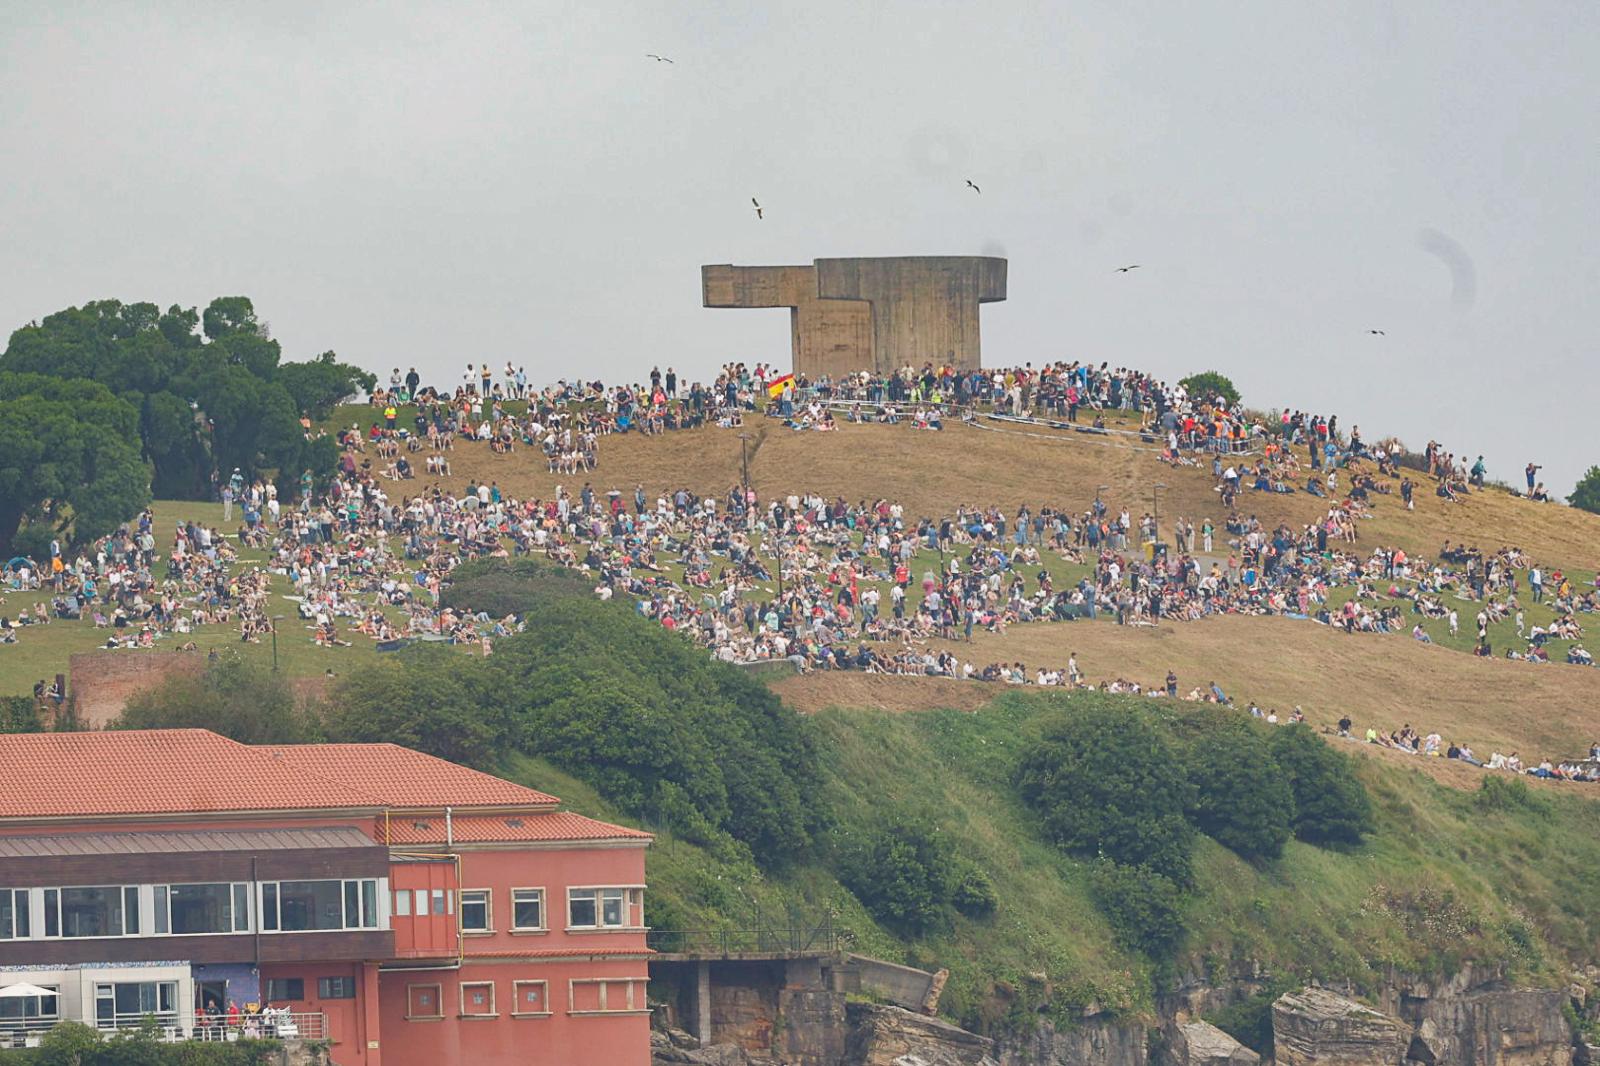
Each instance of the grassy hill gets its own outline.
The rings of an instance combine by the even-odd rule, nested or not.
[[[1136,1017],[1150,1008],[1155,984],[1172,978],[1173,969],[1121,948],[1088,893],[1089,863],[1066,857],[1038,834],[1038,819],[1016,798],[1012,770],[1041,718],[1102,702],[1132,709],[1142,704],[1134,697],[1009,692],[976,714],[940,709],[913,716],[836,709],[817,714],[826,782],[816,801],[836,818],[835,835],[850,836],[896,809],[926,812],[962,855],[986,871],[996,888],[997,910],[987,918],[955,917],[949,928],[913,937],[876,923],[822,862],[812,860],[774,876],[680,839],[666,826],[651,854],[651,923],[660,927],[739,928],[760,913],[815,915],[830,907],[864,953],[952,971],[942,1010],[962,1023],[983,1028],[1025,1024],[1039,1007],[1065,1019],[1087,1005]],[[1503,804],[1444,786],[1406,766],[1361,759],[1357,771],[1373,796],[1376,828],[1368,843],[1351,850],[1328,850],[1292,841],[1279,860],[1252,864],[1204,838],[1197,854],[1197,885],[1178,965],[1186,972],[1222,978],[1258,964],[1285,980],[1312,974],[1370,989],[1385,980],[1387,967],[1422,973],[1450,971],[1466,958],[1501,963],[1520,981],[1549,982],[1600,947],[1600,898],[1589,872],[1600,857],[1600,841],[1591,833],[1597,805],[1573,791]],[[542,762],[519,759],[512,772],[591,815],[617,816],[593,791]]]

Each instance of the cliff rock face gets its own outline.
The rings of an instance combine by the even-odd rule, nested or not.
[[[1202,1021],[1195,1021],[1176,1026],[1169,1039],[1166,1058],[1172,1066],[1258,1066],[1260,1056],[1217,1027]]]
[[[1462,995],[1432,998],[1406,1003],[1402,1013],[1415,1016],[1416,1034],[1411,1043],[1409,1057],[1430,1066],[1572,1066],[1574,1051],[1571,1030],[1561,1011],[1567,994],[1556,990],[1525,990],[1497,989],[1466,992]]]
[[[845,1066],[997,1066],[991,1055],[994,1042],[939,1019],[890,1006],[851,1004],[848,1008],[850,1032],[845,1058]]]
[[[1410,1042],[1411,1030],[1398,1019],[1326,989],[1313,987],[1281,996],[1272,1006],[1275,1055],[1277,1066],[1309,1066],[1326,1063],[1342,1066],[1401,1066]]]
[[[1146,1028],[1142,1025],[1110,1022],[1092,1016],[1067,1030],[1059,1030],[1045,1021],[1034,1033],[1027,1036],[1007,1039],[997,1048],[1000,1066],[1146,1066],[1148,1055]]]

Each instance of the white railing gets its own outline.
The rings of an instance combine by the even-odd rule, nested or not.
[[[224,1017],[213,1019],[191,1018],[187,1024],[180,1024],[175,1015],[117,1015],[110,1020],[102,1019],[93,1024],[102,1031],[136,1030],[153,1023],[164,1042],[196,1041],[231,1042],[241,1039],[291,1039],[322,1040],[328,1038],[327,1015],[321,1012],[298,1012],[269,1010],[258,1015],[241,1015],[236,1022]]]

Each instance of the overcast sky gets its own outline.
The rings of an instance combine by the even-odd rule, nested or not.
[[[1009,300],[983,309],[985,365],[1084,357],[1176,376],[1213,367],[1233,376],[1249,403],[1340,413],[1343,424],[1488,457],[1492,475],[1520,482],[1522,463],[1536,459],[1559,494],[1600,457],[1597,308],[1600,285],[1600,3],[970,3],[914,2],[417,4],[0,2],[0,330],[97,297],[203,306],[214,295],[248,294],[295,360],[329,349],[377,371],[414,364],[429,378],[457,377],[466,362],[516,360],[534,377],[638,378],[654,363],[697,377],[730,359],[788,361],[787,313],[700,308],[701,263],[797,263],[823,256],[987,253],[1009,257]]]

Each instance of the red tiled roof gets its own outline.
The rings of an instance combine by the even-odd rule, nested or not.
[[[306,809],[377,808],[383,803],[353,786],[294,766],[262,749],[249,747],[203,729],[154,730],[0,735],[0,818],[34,818]]]
[[[407,748],[389,743],[270,746],[259,749],[282,757],[293,767],[346,783],[350,787],[379,798],[384,805],[405,808],[556,806],[557,798],[502,779]]]
[[[458,815],[452,817],[449,835],[456,844],[501,842],[633,840],[649,841],[654,838],[648,833],[602,822],[569,812],[551,812],[520,815]],[[440,844],[446,841],[446,825],[443,816],[401,817],[388,818],[389,841],[393,844]],[[380,836],[385,830],[381,820],[376,828]]]

